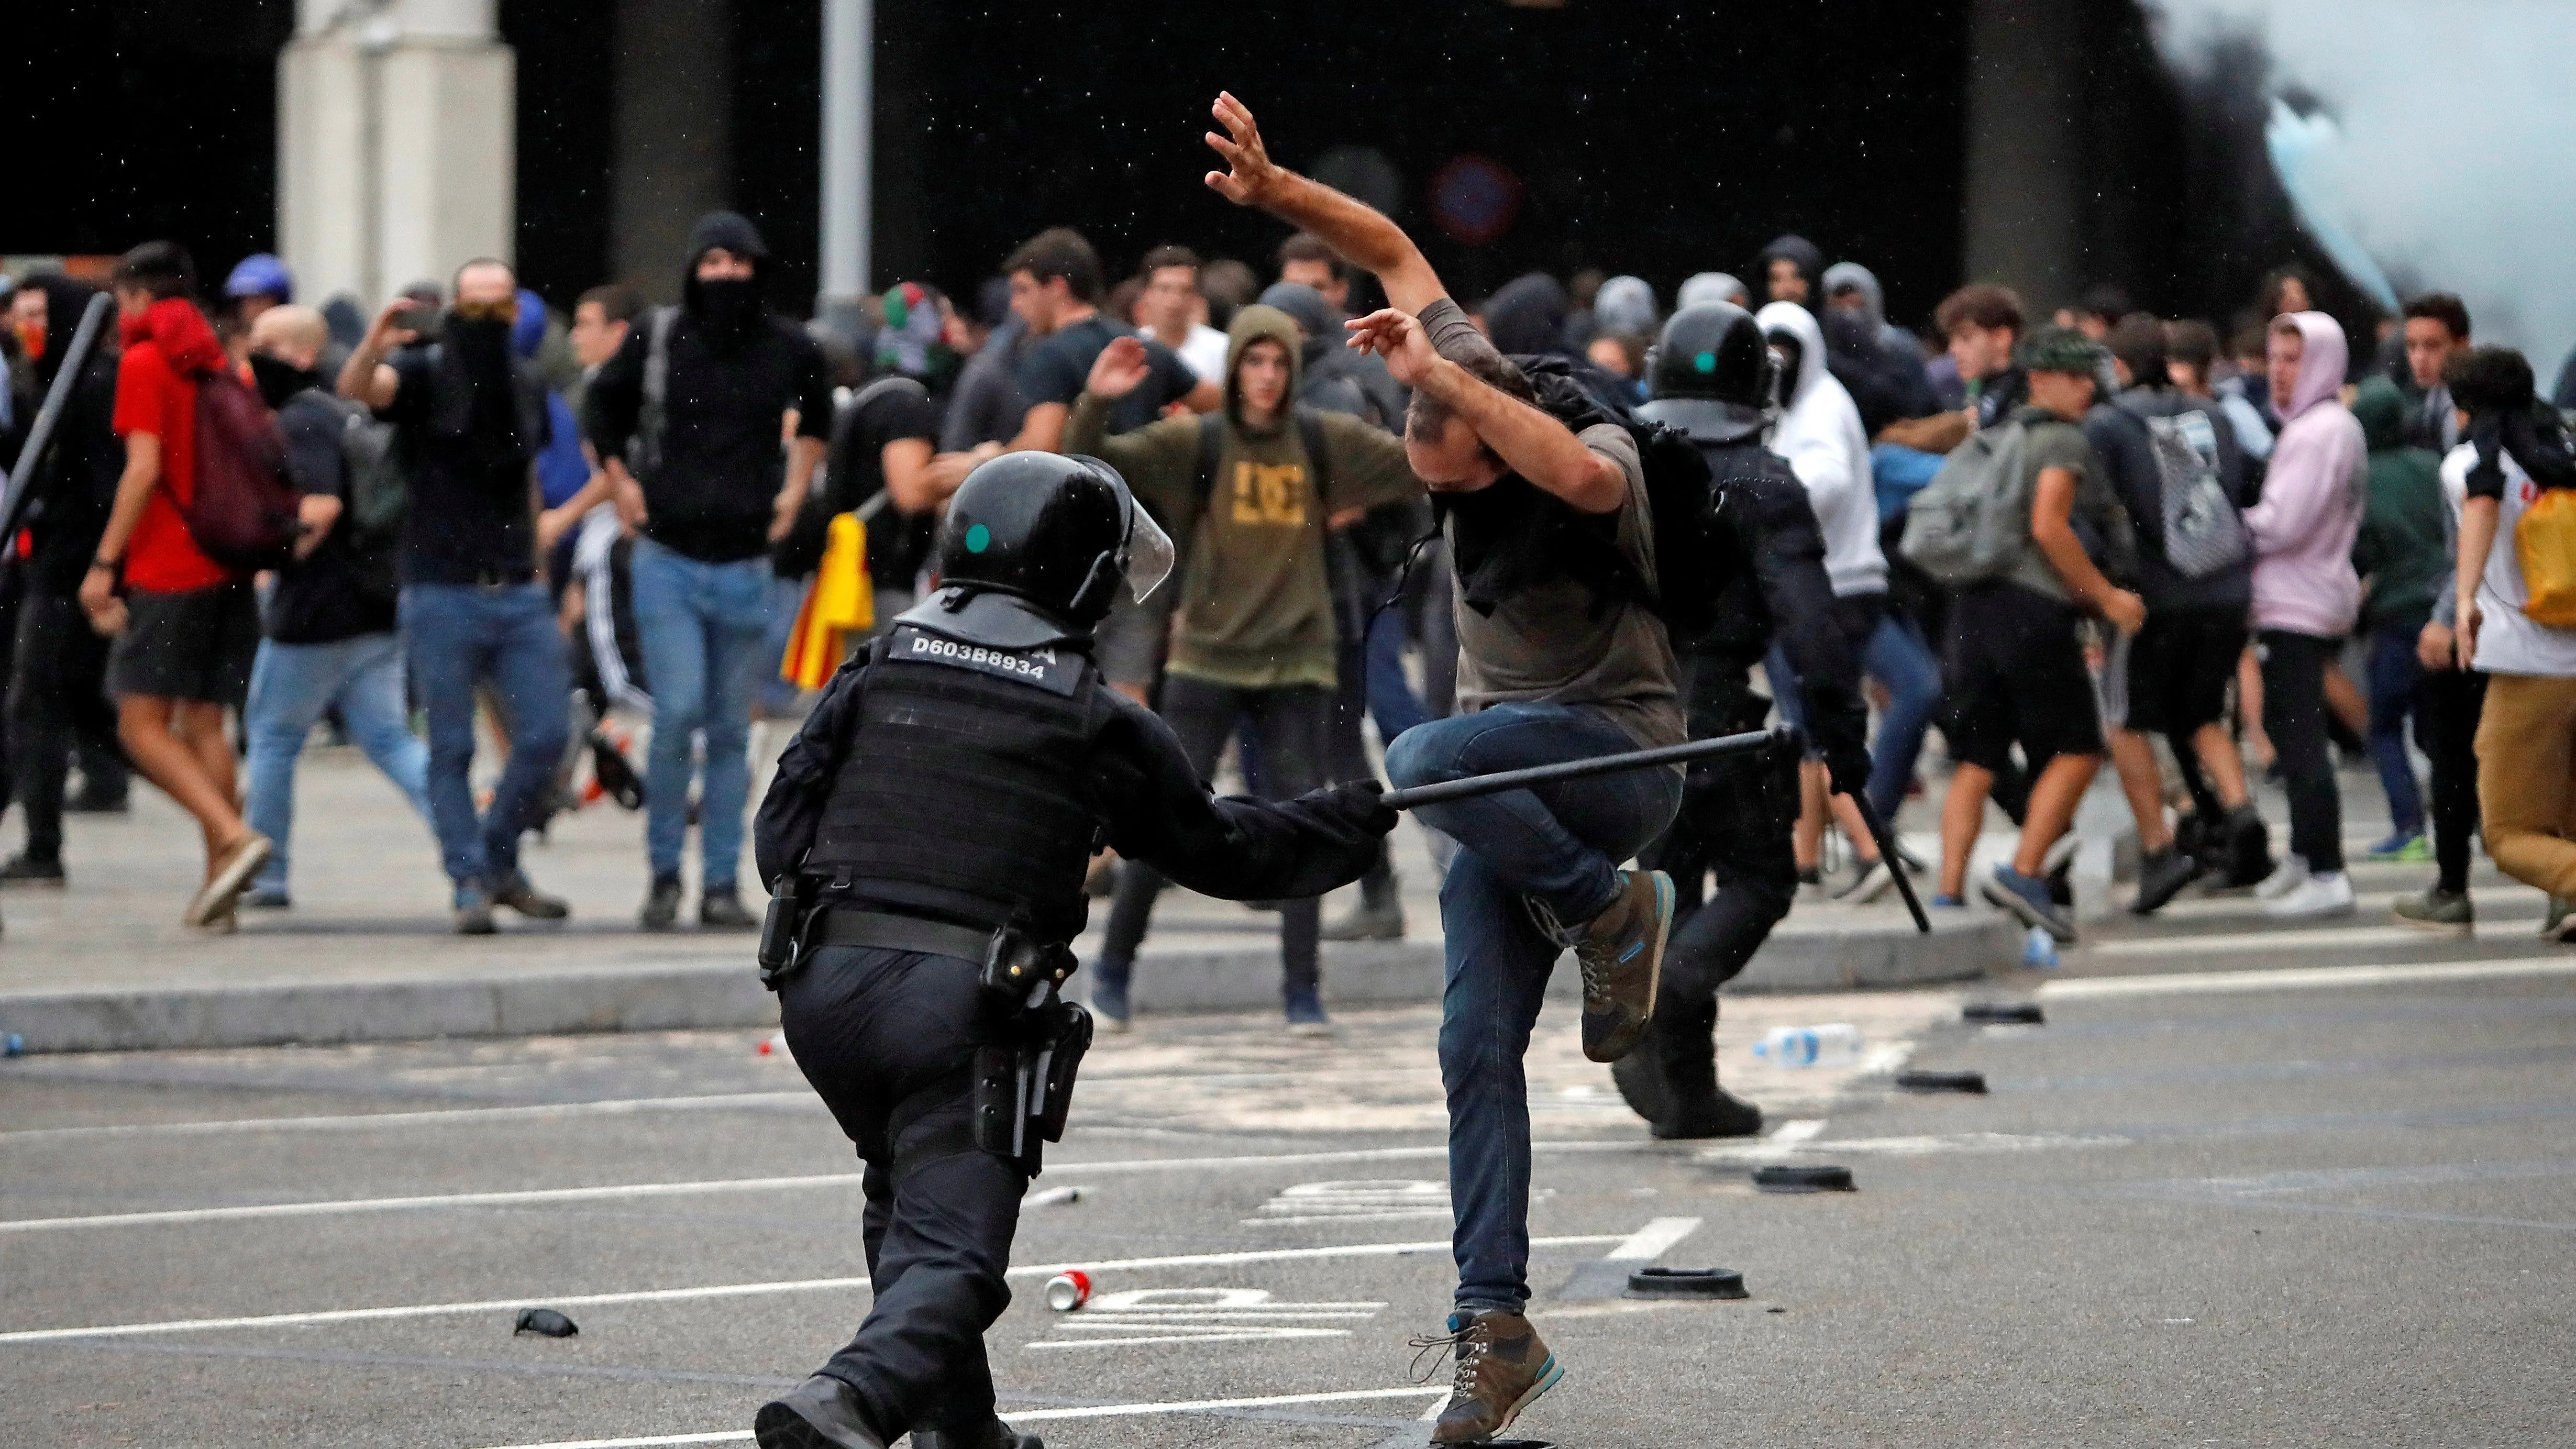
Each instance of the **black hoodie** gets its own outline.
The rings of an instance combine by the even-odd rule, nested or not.
[[[1815,244],[1793,232],[1776,237],[1757,257],[1757,266],[1750,284],[1764,296],[1769,297],[1770,266],[1774,260],[1789,259],[1806,281],[1809,294],[1802,304],[1815,311],[1820,309],[1823,300],[1819,292],[1824,264],[1823,254]]]
[[[31,502],[27,520],[34,541],[29,573],[38,588],[65,598],[76,593],[106,525],[124,464],[124,451],[111,426],[118,372],[117,324],[113,313],[106,317],[74,383],[41,467],[27,483]],[[47,301],[45,353],[27,368],[32,386],[18,398],[20,435],[11,440],[13,456],[58,375],[94,289],[59,273],[42,273],[21,284],[43,291]]]
[[[760,297],[769,269],[767,248],[750,221],[730,211],[703,217],[693,229],[680,306],[670,328],[668,389],[659,465],[641,479],[648,516],[644,532],[655,542],[700,561],[723,564],[765,555],[775,501],[785,479],[779,427],[786,409],[798,411],[797,436],[827,441],[833,417],[829,371],[821,349],[795,322],[769,314]],[[603,366],[586,393],[584,431],[601,459],[625,459],[641,424],[644,371],[656,313],[639,318],[622,350]],[[716,246],[753,260],[756,274],[741,293],[696,280],[697,263]]]

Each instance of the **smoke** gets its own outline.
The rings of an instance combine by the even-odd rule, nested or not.
[[[2576,334],[2576,83],[2576,7],[2559,0],[2482,0],[2475,4],[2426,4],[2419,0],[2142,0],[2167,63],[2187,75],[2205,77],[2221,44],[2251,40],[2272,60],[2270,152],[2303,225],[2364,291],[2373,289],[2355,249],[2402,295],[2447,289],[2467,302],[2479,340],[2522,348],[2547,388]]]

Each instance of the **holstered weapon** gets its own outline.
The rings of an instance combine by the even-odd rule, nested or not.
[[[799,967],[803,956],[803,937],[814,912],[815,881],[801,872],[791,872],[779,881],[768,905],[755,952],[761,983],[773,993]]]
[[[1038,988],[1047,996],[1044,1004],[1014,1012],[1003,1027],[1003,1040],[978,1048],[974,1060],[973,1124],[978,1148],[1018,1162],[1034,1178],[1042,1169],[1042,1143],[1060,1141],[1065,1129],[1074,1081],[1093,1034],[1093,1019],[1083,1006],[1056,996],[1051,983]]]

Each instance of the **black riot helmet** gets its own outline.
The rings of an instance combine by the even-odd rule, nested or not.
[[[1665,324],[1647,365],[1651,399],[1640,414],[1678,428],[1703,441],[1729,443],[1759,430],[1774,399],[1774,361],[1772,351],[1751,313],[1728,302],[1701,302],[1678,310]]]
[[[942,596],[1000,593],[1019,598],[1086,629],[1105,616],[1122,585],[1140,601],[1171,572],[1175,552],[1167,535],[1137,503],[1115,468],[1096,458],[1024,451],[993,458],[972,470],[951,499],[937,539]]]

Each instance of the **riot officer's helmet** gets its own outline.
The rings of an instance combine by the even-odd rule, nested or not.
[[[1170,574],[1175,556],[1171,540],[1135,499],[1116,469],[1098,458],[1023,451],[993,458],[973,469],[952,497],[937,540],[940,584],[1018,596],[1075,624],[1089,626],[1105,616],[1122,585],[1139,602]]]
[[[1772,355],[1759,326],[1747,310],[1726,302],[1701,302],[1677,310],[1663,328],[1649,365],[1650,394],[1656,399],[1687,398],[1708,399],[1760,410],[1773,402]]]

